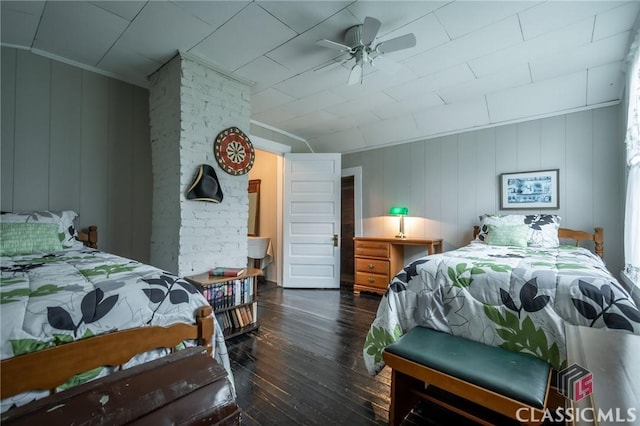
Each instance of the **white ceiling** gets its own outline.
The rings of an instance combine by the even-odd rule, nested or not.
[[[251,83],[251,119],[305,139],[316,152],[350,152],[476,128],[580,110],[620,102],[624,84],[624,61],[640,8],[638,1],[292,1],[1,1],[1,44],[24,48],[147,87],[147,77],[181,50]],[[363,85],[346,85],[351,63],[314,72],[315,68],[343,58],[338,51],[315,44],[324,38],[343,43],[344,30],[362,22],[367,15],[383,21],[377,41],[413,32],[417,39],[416,47],[385,55],[402,65],[393,75],[372,67],[367,68]]]

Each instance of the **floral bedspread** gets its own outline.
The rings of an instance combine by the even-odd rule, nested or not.
[[[192,284],[171,274],[146,264],[89,248],[72,248],[51,254],[35,254],[0,258],[0,301],[1,329],[0,351],[2,359],[109,332],[148,325],[169,325],[177,323],[193,323],[196,309],[207,304],[207,300]],[[228,372],[233,381],[222,329],[215,323],[214,354],[216,359]],[[28,392],[1,401],[2,413],[14,404],[19,406],[38,398],[47,396],[48,392]],[[101,367],[73,378],[60,389],[73,386],[108,374],[113,368]],[[157,350],[134,357],[125,367],[132,366],[163,355],[165,351]],[[188,346],[194,342],[184,342]]]
[[[381,301],[375,318],[366,337],[363,351],[366,368],[374,376],[385,366],[381,355],[384,348],[416,325],[427,327],[518,352],[530,353],[548,362],[557,370],[566,367],[566,352],[564,330],[564,323],[593,327],[625,330],[640,335],[640,312],[627,292],[607,270],[601,259],[586,249],[568,246],[547,249],[492,246],[475,242],[456,250],[421,258],[408,265],[394,277]]]

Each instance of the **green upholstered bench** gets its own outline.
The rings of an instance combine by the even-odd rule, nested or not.
[[[427,384],[477,405],[518,421],[533,424],[542,419],[547,403],[552,369],[549,364],[531,355],[513,352],[460,337],[418,326],[413,328],[383,351],[383,360],[392,370],[390,424],[399,425],[412,408],[422,397],[481,423],[490,424],[477,414],[446,401],[427,392]]]

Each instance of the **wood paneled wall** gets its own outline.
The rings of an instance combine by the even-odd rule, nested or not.
[[[78,226],[83,227],[95,224],[99,230],[99,249],[145,262],[149,261],[152,186],[148,101],[148,90],[21,50],[2,47],[1,79],[1,158],[1,210],[6,211],[33,210],[73,210],[79,213]]]
[[[472,239],[472,226],[478,223],[478,216],[485,213],[516,213],[547,212],[561,215],[563,227],[591,230],[596,226],[603,226],[605,233],[605,258],[608,267],[617,277],[623,265],[624,146],[619,124],[620,106],[603,108],[474,131],[406,144],[343,155],[343,168],[363,166],[363,232],[365,236],[393,236],[397,231],[397,219],[385,215],[392,204],[409,206],[409,216],[405,223],[409,235],[415,237],[442,237],[446,251],[464,245]],[[500,211],[498,176],[502,173],[556,168],[560,169],[560,209],[547,211],[509,210]]]

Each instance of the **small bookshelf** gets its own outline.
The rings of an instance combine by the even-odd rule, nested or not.
[[[192,276],[185,277],[186,280],[197,286],[213,308],[218,324],[223,330],[225,340],[256,329],[260,326],[257,317],[257,277],[261,274],[261,270],[256,268],[247,268],[244,272],[237,276],[211,276],[208,272]]]

